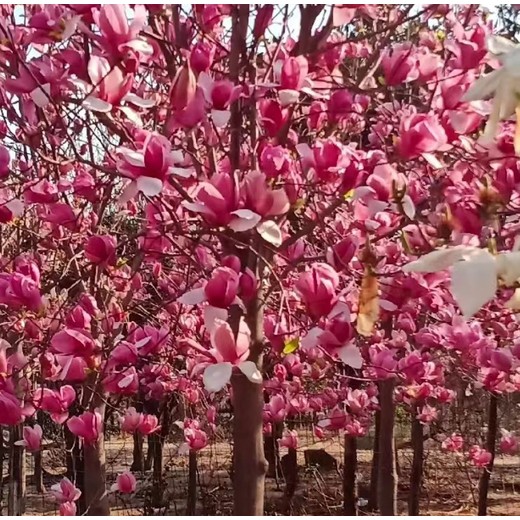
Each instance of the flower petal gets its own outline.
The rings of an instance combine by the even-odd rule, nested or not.
[[[232,219],[228,225],[229,228],[236,232],[243,232],[249,230],[253,228],[258,224],[261,219],[261,216],[254,212],[250,210],[246,209],[242,209],[231,212],[231,214],[236,216],[236,218]]]
[[[464,257],[464,256],[476,251],[478,248],[464,245],[454,246],[454,247],[437,250],[427,254],[418,259],[407,264],[402,268],[404,272],[428,273],[432,273],[444,270],[451,266]]]
[[[201,303],[205,301],[206,299],[204,288],[198,288],[189,291],[185,293],[180,297],[177,300],[178,303],[186,305],[196,305]]]
[[[480,308],[493,299],[498,287],[496,266],[494,257],[486,250],[477,251],[464,261],[458,262],[454,265],[452,273],[452,293],[465,317],[471,317],[480,310]]]
[[[93,96],[89,96],[82,103],[83,107],[89,110],[96,112],[107,113],[112,110],[112,104]]]
[[[351,367],[355,369],[360,369],[363,364],[363,359],[360,351],[358,347],[352,343],[341,348],[338,352],[338,356],[342,362]]]
[[[144,195],[152,197],[157,195],[161,192],[163,187],[163,183],[160,179],[152,177],[141,176],[136,179],[137,186],[139,191],[141,191]]]
[[[237,366],[240,370],[248,379],[250,381],[257,384],[262,384],[262,376],[255,363],[251,361],[244,361]]]
[[[232,374],[232,363],[224,362],[207,366],[204,372],[203,381],[205,389],[209,392],[217,392],[223,389],[230,379]]]
[[[263,239],[278,248],[282,243],[282,233],[280,228],[276,222],[270,220],[259,223],[256,228],[258,232]]]

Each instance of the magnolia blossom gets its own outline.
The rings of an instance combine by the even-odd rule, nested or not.
[[[119,492],[123,494],[130,494],[135,492],[137,482],[135,476],[129,471],[127,471],[122,473],[117,476],[116,481],[111,487],[111,492]]]
[[[73,483],[69,479],[65,477],[58,483],[53,485],[50,489],[51,494],[53,495],[56,500],[62,503],[74,502],[78,500],[81,495],[81,490],[75,487]]]
[[[205,327],[210,336],[211,349],[207,350],[193,340],[185,340],[186,344],[190,346],[210,360],[204,371],[203,378],[204,386],[208,392],[217,392],[224,388],[230,379],[234,368],[238,368],[250,381],[258,384],[262,383],[262,375],[253,361],[248,360],[251,334],[250,329],[242,317],[240,320],[236,338],[231,327],[227,322],[228,314],[226,310],[207,306],[204,312]]]
[[[483,137],[483,143],[491,141],[496,135],[499,121],[507,119],[513,115],[518,109],[518,96],[520,92],[520,46],[500,36],[489,36],[486,42],[487,48],[490,54],[499,61],[502,67],[478,79],[464,95],[462,101],[475,101],[487,98],[493,95],[493,108],[487,123]],[[520,153],[520,132],[518,128],[515,137],[515,152]]]
[[[37,425],[33,427],[23,427],[23,439],[15,442],[16,445],[24,446],[28,451],[32,452],[36,452],[40,450],[42,437],[43,433],[41,426]]]
[[[453,266],[451,290],[453,295],[465,317],[471,317],[493,299],[498,288],[498,278],[507,286],[512,286],[520,277],[520,251],[514,251],[493,255],[487,250],[472,246],[460,245],[434,251],[402,267],[404,272],[431,273],[441,271]],[[515,309],[518,305],[516,294],[508,304]]]

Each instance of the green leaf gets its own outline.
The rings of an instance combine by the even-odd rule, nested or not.
[[[285,341],[284,345],[283,354],[286,355],[290,354],[296,351],[300,346],[300,342],[299,338],[293,338]]]

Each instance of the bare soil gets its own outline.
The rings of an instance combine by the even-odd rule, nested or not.
[[[325,442],[308,442],[298,451],[299,483],[294,497],[290,504],[284,496],[284,482],[268,479],[266,485],[266,515],[342,515],[342,482],[341,471],[321,471],[317,468],[305,467],[303,451],[308,448],[323,448],[341,463],[344,454],[338,440]],[[421,503],[421,515],[448,515],[467,516],[476,514],[475,501],[479,472],[458,456],[442,453],[435,446],[427,446],[425,472]],[[228,515],[232,513],[232,485],[229,469],[231,465],[231,448],[228,443],[219,442],[200,451],[198,458],[198,513],[205,515]],[[489,515],[515,515],[520,513],[520,496],[519,457],[498,456],[492,477],[489,500]],[[152,509],[158,515],[184,515],[186,511],[188,468],[188,457],[177,455],[178,445],[166,444],[164,448],[164,491],[162,507]],[[139,482],[137,492],[132,497],[110,494],[113,515],[142,516],[145,512],[144,507],[154,486],[151,472],[136,474]],[[129,469],[132,460],[132,439],[127,438],[107,441],[107,467],[109,487],[119,472]],[[32,480],[32,459],[28,458],[28,479],[26,509],[26,515],[53,515],[57,513],[57,506],[48,492],[41,494],[36,492]],[[59,481],[65,472],[63,450],[54,449],[44,453],[45,484],[46,488]],[[412,454],[410,450],[402,449],[399,453],[399,512],[406,516],[409,484],[409,472]],[[368,498],[372,451],[358,450],[359,497]],[[373,514],[361,508],[360,514]]]

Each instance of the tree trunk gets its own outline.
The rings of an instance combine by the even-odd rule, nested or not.
[[[285,500],[285,507],[284,507],[286,514],[290,514],[292,507],[292,501],[298,485],[298,475],[297,452],[295,448],[289,448],[288,453],[282,458],[281,462],[285,483],[285,490],[284,494]]]
[[[0,426],[0,474],[2,478],[0,478],[0,516],[4,514],[3,510],[4,506],[4,477],[3,479],[4,471],[4,463],[5,457],[8,452],[5,445],[4,440],[4,430],[3,426]]]
[[[140,472],[144,471],[144,455],[143,446],[144,442],[143,435],[137,431],[133,433],[133,459],[131,467],[131,471]]]
[[[423,473],[424,451],[423,427],[419,420],[416,417],[417,411],[414,406],[411,419],[411,441],[413,452],[413,457],[410,478],[410,487],[408,503],[408,516],[418,516],[420,509],[420,496]]]
[[[150,436],[150,440],[152,441],[151,449],[152,453],[153,468],[152,479],[153,483],[152,496],[152,505],[155,507],[162,507],[164,486],[163,479],[163,448],[160,435],[159,433],[155,433]]]
[[[486,448],[491,454],[491,458],[488,464],[484,469],[479,482],[478,512],[478,516],[487,516],[487,502],[490,479],[494,464],[495,452],[498,424],[498,399],[495,394],[491,394],[489,399],[488,420],[488,424]]]
[[[233,399],[234,407],[233,434],[234,450],[234,514],[248,516],[263,516],[265,476],[267,468],[267,463],[264,456],[262,427],[263,397],[263,389],[262,385],[250,382],[242,373],[235,373],[232,378]]]
[[[397,480],[394,441],[394,403],[393,399],[394,379],[387,379],[379,382],[380,422],[379,462],[378,481],[378,505],[381,516],[396,516],[397,488]]]
[[[45,489],[43,481],[42,455],[41,450],[34,454],[34,483],[37,493],[44,493]]]
[[[380,412],[378,409],[375,413],[375,426],[373,446],[373,451],[370,481],[370,487],[367,508],[370,511],[376,511],[378,502],[378,490],[379,459],[380,425]]]
[[[9,474],[8,516],[22,516],[25,511],[26,485],[26,477],[25,448],[22,446],[17,446],[15,442],[23,439],[22,431],[23,425],[18,425],[11,428],[11,439]]]
[[[282,474],[279,451],[278,439],[282,438],[283,428],[283,422],[273,423],[272,434],[264,436],[264,445],[265,457],[268,464],[267,477],[275,478],[277,483]]]
[[[106,488],[106,474],[105,459],[104,432],[99,435],[97,442],[91,445],[83,444],[82,454],[83,458],[82,465],[83,472],[82,485],[82,489],[84,497],[85,509],[84,514],[88,516],[110,516],[110,510]],[[103,395],[98,380],[100,374],[93,373],[87,384],[88,391],[85,392],[83,405],[86,409],[95,410],[101,415],[104,424],[106,416],[106,405],[103,399]]]
[[[186,514],[189,516],[196,516],[197,492],[197,454],[195,450],[190,450],[189,455],[189,469],[188,488],[187,505],[187,509]]]
[[[344,438],[344,457],[343,480],[343,511],[345,515],[353,516],[357,516],[357,481],[356,477],[357,469],[357,441],[356,437],[345,435]]]

